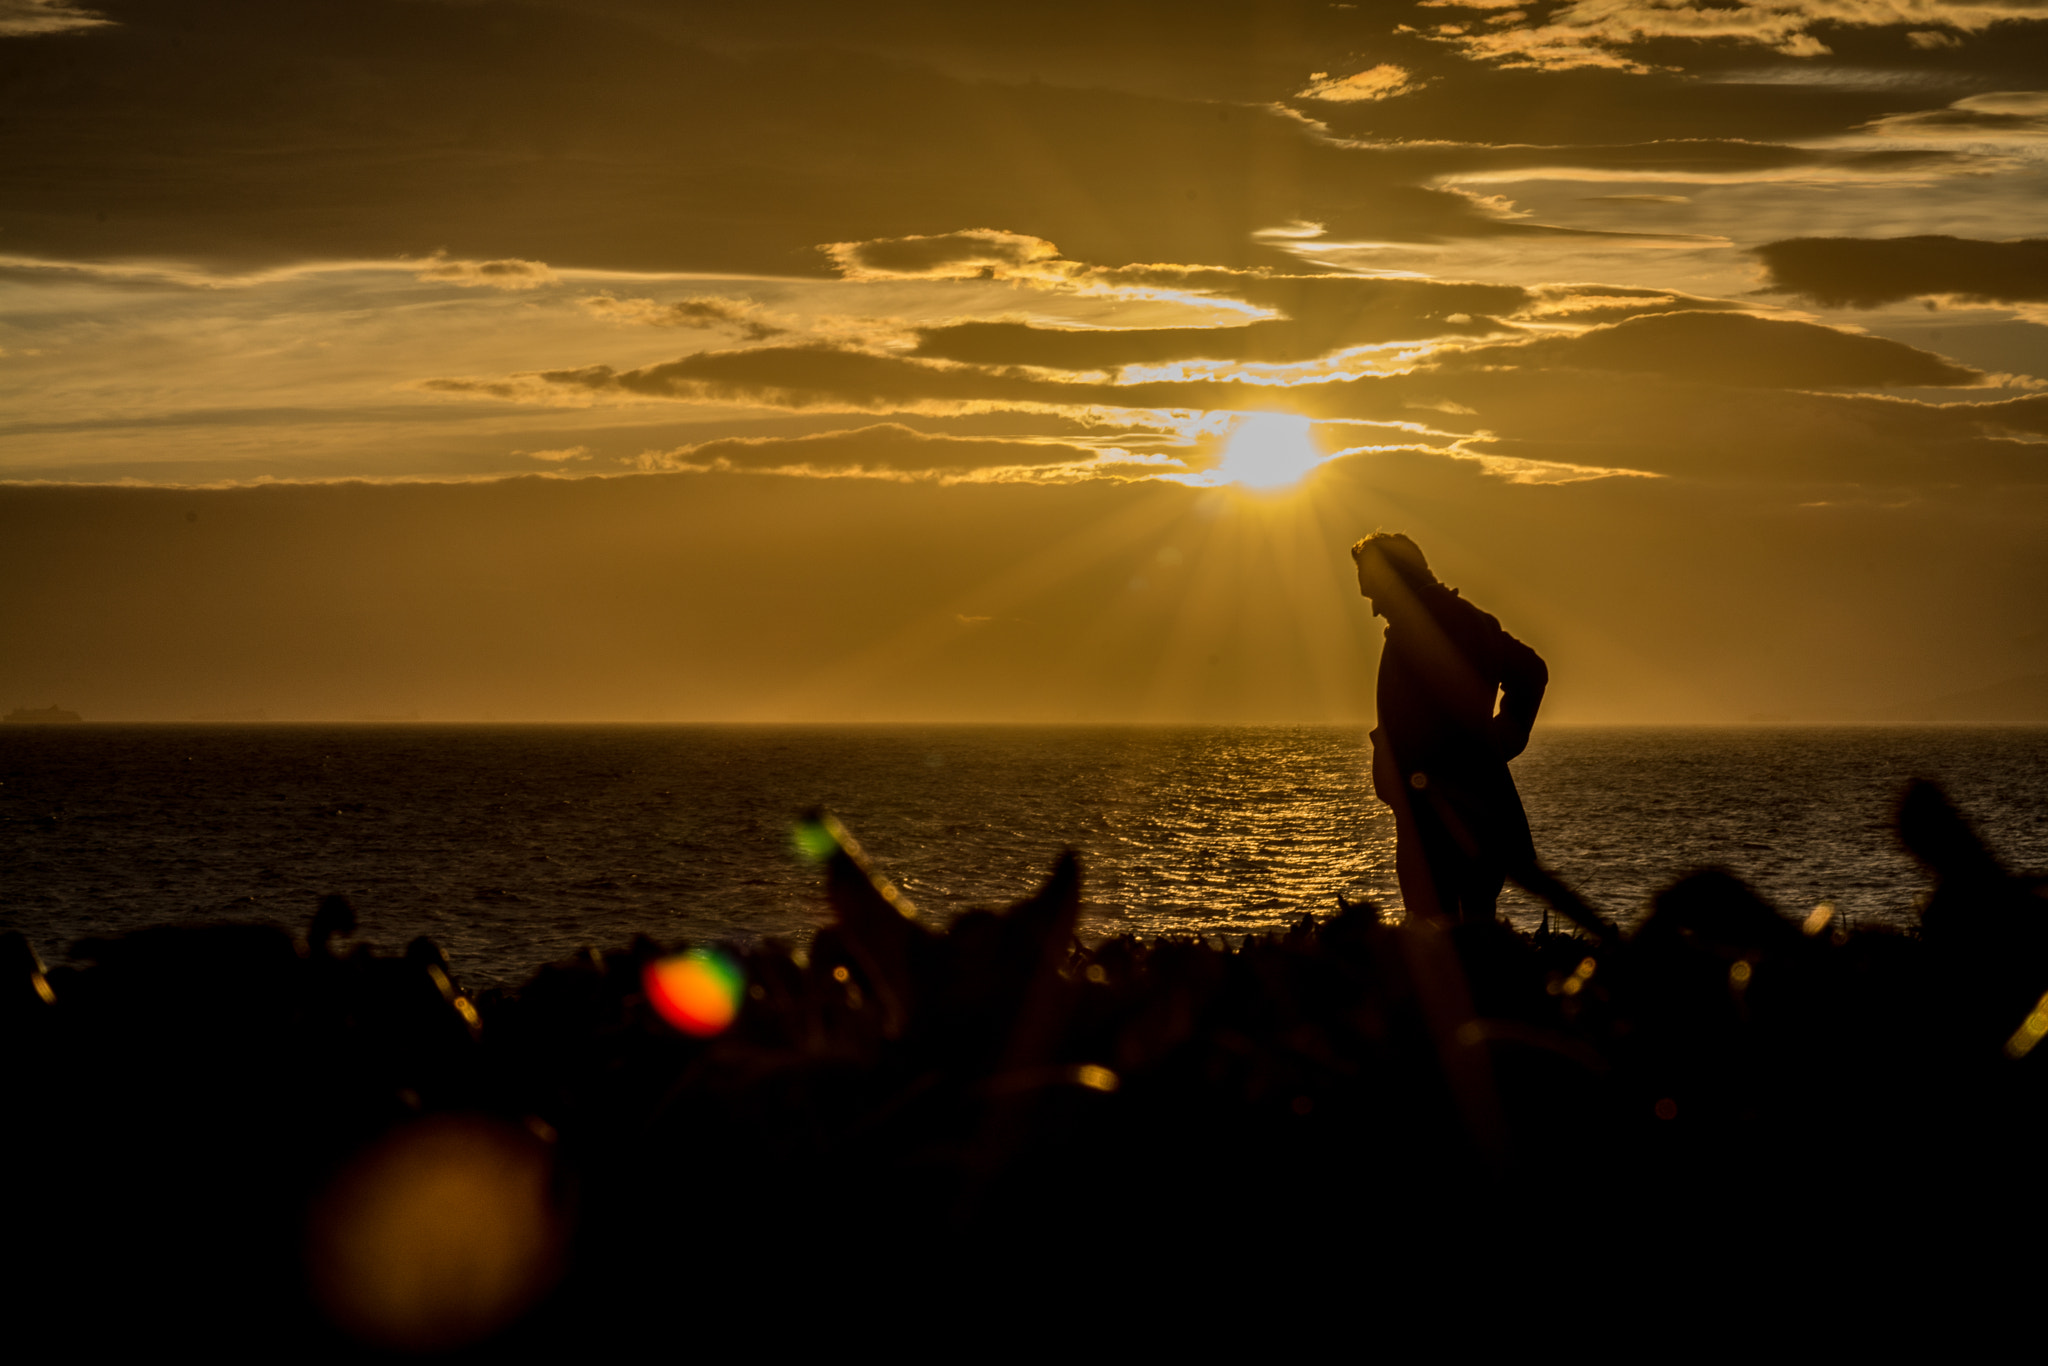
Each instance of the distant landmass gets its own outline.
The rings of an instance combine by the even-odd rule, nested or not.
[[[83,721],[80,714],[53,705],[42,709],[18,708],[5,715],[5,723],[37,724],[76,723]]]
[[[1880,714],[1880,719],[1894,722],[2048,724],[2048,672],[2017,677],[1983,687],[1950,693],[1922,701],[1896,706]]]

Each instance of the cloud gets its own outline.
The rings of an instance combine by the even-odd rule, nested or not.
[[[1065,279],[1076,267],[1062,260],[1056,244],[1037,236],[994,229],[969,229],[946,233],[820,244],[820,248],[846,278],[857,280],[902,279]]]
[[[1491,374],[1603,373],[1625,387],[1650,376],[1697,388],[1791,389],[1967,386],[1985,383],[1985,374],[1899,342],[1805,322],[1754,317],[1731,303],[1670,290],[1592,285],[1517,287],[1160,265],[1104,269],[1066,260],[1048,240],[1016,242],[1023,235],[980,232],[920,239],[905,256],[873,258],[888,269],[950,270],[997,247],[1012,261],[1058,265],[1061,291],[1182,287],[1168,292],[1180,299],[1232,300],[1270,315],[1236,327],[1082,328],[1005,319],[948,323],[913,329],[915,349],[826,341],[706,351],[632,368],[594,365],[491,378],[427,380],[421,387],[447,393],[562,405],[651,401],[767,407],[798,411],[939,414],[1038,412],[1084,419],[1104,413],[1151,413],[1153,422],[1188,424],[1204,415],[1281,410],[1327,419],[1399,424],[1416,408],[1466,416],[1511,440],[1526,437],[1494,411]],[[1530,455],[1522,459],[1600,469],[1617,468],[1611,459]],[[1513,341],[1479,341],[1504,333],[1525,333]],[[877,468],[906,468],[891,457]]]
[[[1701,383],[1749,388],[1926,387],[1966,386],[1984,382],[1986,375],[1903,343],[1803,322],[1771,320],[1745,314],[1701,311],[1654,314],[1588,330],[1577,335],[1478,347],[1447,353],[1438,365],[1449,371],[1505,366],[1528,369],[1570,368],[1629,373],[1653,373]]]
[[[1220,278],[1193,273],[1176,278],[1220,287],[1233,297],[1283,315],[1236,326],[1149,329],[1052,327],[1007,320],[965,322],[917,329],[916,357],[1000,366],[1030,366],[1082,372],[1198,360],[1278,365],[1305,362],[1362,346],[1514,333],[1522,320],[1595,324],[1651,313],[1735,309],[1742,305],[1669,291],[1601,286],[1554,286],[1533,290],[1515,286],[1325,275],[1218,274]],[[1132,271],[1107,273],[1128,280]]]
[[[435,379],[421,385],[437,391],[529,401],[589,401],[595,399],[656,399],[705,404],[742,404],[798,410],[954,414],[1010,408],[1025,411],[1064,411],[1078,415],[1102,408],[1200,411],[1300,405],[1303,395],[1272,385],[1222,379],[1172,377],[1124,383],[1056,378],[1018,366],[984,366],[929,360],[827,343],[702,352],[626,371],[599,365],[491,380]]]
[[[701,329],[730,328],[749,340],[762,340],[789,332],[789,327],[767,321],[768,312],[750,299],[715,296],[692,296],[664,303],[650,298],[618,298],[607,292],[578,300],[583,307],[597,316],[650,326]]]
[[[1025,440],[932,435],[893,422],[853,429],[789,437],[723,438],[640,454],[634,463],[645,471],[753,471],[812,477],[979,479],[986,482],[1063,481],[1092,477],[1141,478],[1167,471],[1185,471],[1189,466],[1174,457],[1054,439]]]
[[[1285,410],[1323,417],[1398,421],[1403,396],[1387,391],[1376,399],[1371,380],[1333,371],[1256,378],[1184,372],[1172,365],[1119,382],[1096,378],[1066,378],[1019,366],[984,366],[932,360],[827,343],[698,352],[672,361],[625,370],[599,365],[494,378],[436,378],[415,382],[418,389],[461,396],[566,407],[640,400],[776,408],[801,412],[893,413],[950,416],[1004,411],[1062,415],[1073,421],[1139,421],[1139,425],[1186,427],[1206,414]]]
[[[1950,296],[1975,303],[2048,302],[2048,237],[1999,242],[1935,235],[1884,239],[1813,237],[1778,240],[1753,249],[1767,269],[1766,291],[1800,295],[1824,306],[1870,308],[1917,297]]]
[[[569,462],[589,461],[593,456],[592,450],[586,446],[580,445],[566,448],[523,451],[513,451],[514,455],[523,455],[535,460],[559,464]]]
[[[1934,24],[1965,33],[1978,33],[1996,24],[2048,19],[2048,0],[1785,0],[1743,0],[1721,5],[1674,3],[1669,0],[1571,0],[1533,20],[1521,10],[1478,24],[1441,25],[1436,36],[1471,58],[1505,65],[1551,69],[1600,66],[1629,71],[1647,70],[1650,64],[1628,50],[1656,40],[1719,41],[1767,48],[1789,57],[1826,56],[1831,50],[1810,30],[1823,26],[1838,28],[1875,27]],[[1492,0],[1422,0],[1422,8],[1489,10],[1503,7]]]
[[[1295,98],[1338,103],[1382,100],[1421,89],[1422,83],[1403,67],[1389,63],[1383,63],[1344,77],[1333,78],[1324,72],[1311,73],[1309,86],[1296,93]]]
[[[0,38],[44,35],[104,26],[113,22],[104,16],[80,7],[68,0],[0,0]]]
[[[1244,326],[1158,329],[1040,327],[1016,322],[975,322],[920,329],[915,356],[996,365],[1022,365],[1069,371],[1115,370],[1132,365],[1178,363],[1204,360],[1261,364],[1293,364],[1317,359],[1349,345],[1450,336],[1481,336],[1515,331],[1512,326],[1492,317],[1447,310],[1433,316],[1409,318],[1405,328],[1380,319],[1360,319],[1341,333],[1332,334],[1288,320],[1257,321]]]
[[[1282,315],[1241,325],[1182,328],[1061,328],[1006,321],[969,322],[917,329],[917,356],[990,365],[1028,365],[1073,372],[1201,359],[1272,364],[1307,362],[1351,347],[1452,336],[1474,337],[1514,331],[1500,318],[1530,305],[1534,296],[1520,287],[1332,275],[1298,276],[1219,272],[1178,275],[1180,281],[1220,287],[1215,294]],[[1107,273],[1121,281],[1133,277],[1126,271]]]
[[[2048,139],[2048,91],[2000,91],[1964,97],[1941,107],[1885,113],[1830,141],[1834,145],[1873,144],[1892,149],[1957,150],[1985,154],[2036,149]]]
[[[1725,387],[1667,374],[1542,368],[1418,374],[1395,384],[1416,389],[1432,381],[1479,412],[1472,422],[1483,429],[1453,443],[1453,451],[1475,456],[1630,469],[1685,479],[1767,488],[1776,485],[1905,490],[1936,497],[1946,490],[2009,486],[2048,489],[2048,444],[2037,429],[2048,425],[2048,395],[1944,403],[1891,395],[1784,388],[1747,390],[1737,398]]]
[[[1586,325],[1617,322],[1629,318],[1661,313],[1740,310],[1744,304],[1694,295],[1678,290],[1598,285],[1544,286],[1533,291],[1532,303],[1512,316],[1517,320]]]
[[[507,262],[551,262],[559,269],[822,275],[837,264],[852,278],[1026,278],[1046,267],[1044,242],[1088,261],[1279,264],[1285,247],[1259,233],[1297,221],[1322,223],[1333,240],[1417,243],[1555,233],[1540,223],[1506,221],[1465,197],[1431,185],[1429,157],[1346,143],[1275,103],[1356,42],[1356,18],[1318,14],[1313,23],[1338,41],[1300,59],[1290,37],[1285,68],[1254,105],[1219,97],[1141,95],[1077,81],[1073,72],[1117,66],[1070,50],[1041,81],[962,78],[869,52],[831,51],[819,26],[855,46],[924,45],[923,17],[883,43],[868,22],[710,18],[700,5],[686,22],[653,6],[359,0],[345,7],[191,2],[124,6],[121,27],[67,41],[64,78],[37,76],[20,54],[4,72],[38,92],[0,130],[0,165],[62,169],[10,179],[5,239],[13,252],[104,259],[170,259],[238,270],[293,261],[446,256],[430,279],[505,286],[544,278]],[[1135,52],[1207,45],[1198,69],[1237,89],[1249,58],[1240,32],[1217,16],[1166,23],[1142,6],[1118,14]],[[1404,39],[1399,64],[1417,87],[1397,100],[1304,101],[1321,112],[1394,110],[1447,82],[1409,57]],[[1507,105],[1487,87],[1461,96],[1471,107]],[[1000,225],[1008,234],[939,234],[958,225]],[[712,51],[710,30],[753,34]],[[975,25],[1011,44],[1015,25]],[[1036,42],[1050,56],[1085,44]]]
[[[414,274],[419,280],[451,283],[463,287],[483,287],[506,291],[525,291],[556,283],[558,276],[544,262],[518,259],[478,260],[451,259],[437,252],[432,258],[416,264]]]

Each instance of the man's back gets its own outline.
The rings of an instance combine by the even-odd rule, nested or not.
[[[1379,670],[1376,699],[1379,727],[1404,774],[1447,765],[1462,767],[1509,759],[1524,746],[1547,680],[1547,669],[1539,655],[1503,630],[1496,618],[1462,599],[1456,590],[1433,584],[1414,589],[1414,608],[1391,616]],[[1497,692],[1500,696],[1500,717],[1495,714]]]
[[[1394,810],[1398,869],[1404,900],[1411,912],[1489,921],[1506,872],[1534,865],[1534,845],[1507,763],[1525,748],[1548,681],[1547,667],[1535,652],[1506,632],[1496,619],[1436,580],[1418,548],[1405,536],[1378,533],[1352,547],[1361,591],[1389,622],[1377,680],[1373,776],[1375,793]]]

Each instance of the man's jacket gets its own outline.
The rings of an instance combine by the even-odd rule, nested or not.
[[[1376,791],[1402,814],[1402,802],[1429,803],[1454,826],[1467,831],[1475,851],[1513,861],[1528,852],[1528,828],[1506,764],[1526,747],[1549,677],[1541,656],[1503,630],[1496,618],[1460,598],[1456,590],[1429,583],[1412,587],[1402,600],[1385,604],[1389,623],[1377,681],[1374,774]]]

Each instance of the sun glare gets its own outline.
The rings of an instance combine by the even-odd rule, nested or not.
[[[1213,474],[1213,483],[1239,483],[1252,488],[1276,488],[1296,483],[1324,459],[1310,439],[1311,419],[1297,414],[1252,413],[1240,421],[1227,444],[1222,461]]]

